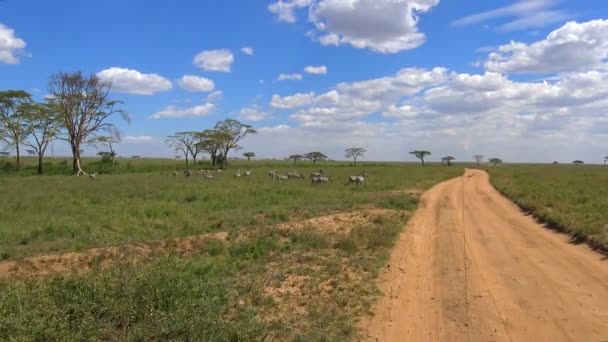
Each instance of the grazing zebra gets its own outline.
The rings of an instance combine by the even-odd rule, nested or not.
[[[173,176],[178,176],[179,173],[177,171],[173,171],[172,175],[173,173]]]
[[[212,180],[214,180],[216,177],[214,175],[210,174],[206,174],[204,175],[205,179]]]
[[[93,173],[88,175],[91,180],[95,180],[97,176],[97,173]]]
[[[286,181],[290,178],[286,175],[276,175],[275,180],[280,181]]]
[[[241,174],[240,170],[237,170],[234,175],[235,178],[241,178],[242,174]]]
[[[291,172],[287,174],[289,180],[290,179],[294,179],[303,180],[305,178],[304,175],[301,174],[297,172]]]
[[[270,177],[274,179],[276,176],[277,170],[275,169],[271,170],[270,170],[268,174],[269,176]]]
[[[315,177],[311,179],[311,183],[314,184],[327,183],[331,183],[333,182],[333,178],[329,176],[318,176],[320,177]]]
[[[250,171],[246,171],[245,170],[244,175],[248,177],[252,175],[252,172]]]
[[[193,174],[191,170],[186,170],[182,173],[184,173],[185,177],[191,177]]]
[[[216,172],[218,173],[222,173],[222,170],[221,169],[217,169]]]
[[[364,184],[366,178],[361,175],[358,176],[349,176],[346,184],[353,184],[360,185]]]

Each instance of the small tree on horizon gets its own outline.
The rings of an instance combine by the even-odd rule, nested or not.
[[[108,153],[104,154],[106,160],[114,164],[115,162],[115,157],[118,155],[114,149],[114,144],[120,143],[121,139],[119,131],[115,128],[113,128],[108,130],[108,135],[98,135],[91,138],[86,144],[94,146],[101,145],[108,147]],[[102,155],[98,153],[98,155]]]
[[[503,161],[499,158],[493,158],[489,159],[490,165],[491,163],[494,167],[495,166],[499,164],[503,163]]]
[[[576,165],[580,165],[584,164],[584,161],[580,160],[576,160],[572,162],[572,163]]]
[[[246,152],[242,154],[244,155],[243,156],[247,158],[248,161],[250,161],[250,159],[255,157],[255,153],[253,152]]]
[[[415,151],[408,152],[413,155],[420,160],[423,167],[425,164],[425,157],[431,155],[431,153],[430,151],[420,150],[415,150]]]
[[[290,155],[288,158],[288,160],[293,160],[293,165],[295,166],[298,160],[304,159],[304,156],[299,154],[293,154],[295,155]]]
[[[363,157],[364,155],[367,151],[365,148],[359,147],[352,147],[354,148],[349,148],[345,150],[345,157],[348,159],[352,158],[353,160],[353,165],[356,166],[357,160],[359,157]]]
[[[608,160],[608,156],[604,157],[604,165],[607,165]]]
[[[447,156],[442,158],[441,157],[442,163],[448,166],[450,166],[452,165],[452,161],[456,159],[455,158],[451,156]]]
[[[480,166],[481,161],[483,161],[484,157],[483,155],[475,155],[472,157],[476,160],[477,166]]]
[[[316,163],[316,161],[320,160],[322,161],[327,159],[328,157],[322,153],[317,151],[313,152],[310,152],[304,155],[304,158],[312,161],[314,166]]]

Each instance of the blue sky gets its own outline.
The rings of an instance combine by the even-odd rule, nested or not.
[[[113,97],[124,101],[132,123],[118,123],[124,138],[118,152],[124,155],[170,156],[174,153],[162,143],[164,137],[176,131],[202,130],[227,117],[237,118],[258,128],[260,133],[244,141],[244,150],[253,150],[261,157],[283,157],[289,154],[320,150],[340,160],[346,147],[366,146],[369,160],[411,160],[410,149],[430,149],[436,159],[447,154],[466,160],[479,153],[512,161],[542,161],[582,159],[599,163],[608,153],[608,66],[608,3],[600,0],[583,2],[550,0],[507,1],[385,0],[180,1],[178,5],[169,1],[50,1],[0,0],[0,89],[25,89],[41,100],[45,95],[49,76],[57,71],[95,73],[113,82]],[[68,153],[60,143],[56,153]],[[95,148],[84,148],[94,154]]]

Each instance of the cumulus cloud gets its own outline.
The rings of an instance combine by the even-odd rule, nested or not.
[[[17,55],[22,53],[26,46],[25,41],[17,37],[13,29],[0,23],[0,62],[8,64],[16,64],[20,62]]]
[[[302,75],[297,73],[293,73],[295,74],[280,74],[277,78],[278,81],[291,80],[302,80]]]
[[[245,107],[247,108],[242,108],[239,113],[239,119],[246,121],[260,121],[264,120],[267,116],[267,112],[266,114],[261,107],[256,105],[257,106]]]
[[[502,31],[508,31],[523,30],[531,28],[543,27],[552,23],[564,21],[571,17],[569,14],[562,10],[553,9],[559,2],[559,0],[521,0],[507,6],[467,16],[451,22],[455,26],[465,26],[484,22],[495,19],[504,18],[512,18],[510,21],[499,26],[498,29]]]
[[[243,47],[242,49],[241,47],[241,52],[243,52],[245,54],[252,56],[254,55],[254,49],[251,47]]]
[[[590,152],[587,147],[596,143],[601,132],[597,127],[607,127],[605,115],[608,110],[608,68],[601,67],[593,70],[563,74],[545,81],[514,81],[504,74],[488,71],[482,74],[459,73],[442,68],[428,69],[408,68],[386,77],[340,84],[324,93],[297,93],[285,96],[274,94],[269,106],[287,113],[289,121],[260,130],[259,141],[280,141],[281,153],[293,153],[314,148],[319,141],[323,142],[323,150],[329,153],[340,153],[340,149],[354,144],[368,147],[370,159],[395,158],[401,149],[428,148],[439,154],[463,154],[467,159],[472,152],[501,157],[506,160],[531,161],[545,158],[559,160],[559,155],[598,153],[601,148],[608,148],[608,142]],[[393,151],[391,146],[400,146]]]
[[[234,62],[234,57],[231,51],[224,49],[219,49],[217,50],[213,50],[203,51],[198,54],[194,57],[193,64],[198,67],[204,70],[209,71],[230,72],[232,63]]]
[[[176,118],[184,118],[199,117],[207,115],[211,113],[215,109],[215,105],[211,103],[206,103],[204,104],[186,108],[180,108],[172,105],[168,106],[160,112],[154,114],[149,117],[153,119]]]
[[[327,67],[325,66],[308,66],[304,69],[306,73],[311,74],[318,75],[322,75],[327,74]]]
[[[140,136],[125,136],[123,139],[123,141],[133,143],[140,143],[153,141],[155,139],[151,136],[142,135]]]
[[[112,67],[96,73],[100,80],[111,83],[113,91],[139,95],[152,95],[172,89],[172,83],[167,79],[157,74],[145,74],[133,69],[116,67]]]
[[[608,57],[608,20],[595,20],[582,23],[569,22],[560,28],[552,32],[543,40],[530,44],[515,42],[500,46],[497,51],[490,53],[484,65],[487,70],[505,73],[553,73],[577,71],[600,66]]]
[[[203,77],[192,75],[184,75],[177,83],[184,89],[190,92],[209,92],[214,90],[215,85],[213,81],[209,79]]]
[[[295,23],[296,21],[295,10],[309,6],[313,0],[280,0],[275,3],[270,4],[268,7],[269,11],[277,15],[279,20],[290,23]]]
[[[356,0],[352,1],[334,0],[286,1],[281,0],[269,6],[270,11],[278,15],[280,20],[293,23],[295,19],[294,11],[299,8],[309,7],[309,21],[315,26],[316,30],[314,34],[322,45],[350,45],[356,48],[369,49],[381,53],[394,53],[418,47],[425,41],[425,35],[418,31],[418,25],[419,15],[427,12],[439,4],[439,0]]]
[[[222,99],[223,97],[223,92],[219,90],[217,90],[212,92],[205,97],[205,101],[210,102],[216,102]]]

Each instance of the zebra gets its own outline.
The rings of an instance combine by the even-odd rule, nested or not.
[[[248,177],[252,175],[252,171],[246,171],[245,170],[244,175]]]
[[[88,175],[91,180],[95,180],[97,176],[97,173],[93,173]]]
[[[355,184],[360,185],[364,184],[366,178],[361,175],[357,175],[359,176],[349,176],[346,184]]]
[[[327,183],[331,183],[333,182],[333,178],[329,176],[319,176],[311,179],[311,183],[314,184]]]
[[[187,177],[191,177],[193,174],[191,170],[184,170],[184,172],[183,172],[186,178]]]
[[[206,174],[204,175],[205,179],[212,180],[214,180],[216,177],[212,174]]]
[[[241,178],[242,175],[240,170],[237,170],[234,175],[235,178]]]
[[[276,175],[275,180],[280,181],[286,181],[290,178],[286,175]]]
[[[276,176],[277,170],[275,169],[271,170],[268,173],[269,177],[274,179]]]
[[[304,175],[301,174],[297,172],[291,172],[287,174],[288,179],[294,179],[303,180],[305,178]]]

